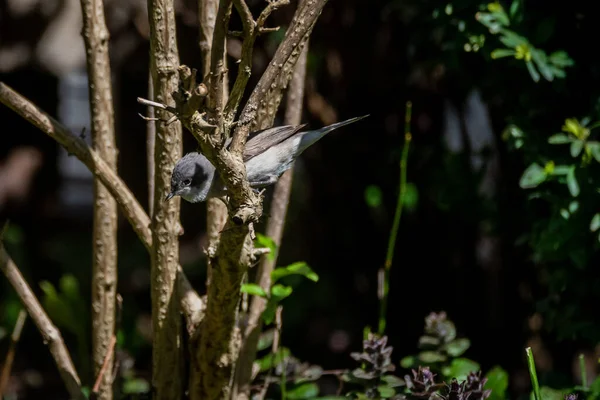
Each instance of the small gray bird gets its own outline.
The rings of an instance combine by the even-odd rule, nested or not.
[[[244,149],[243,157],[246,167],[247,177],[251,187],[257,189],[274,184],[284,172],[290,168],[295,160],[301,153],[328,133],[338,128],[368,117],[365,115],[329,125],[314,131],[299,132],[307,124],[295,126],[290,125],[275,127],[251,133]],[[185,200],[192,203],[202,202],[211,197],[219,197],[227,192],[214,167],[205,156],[197,152],[192,152],[187,154],[178,161],[173,171],[171,181],[171,191],[166,197],[166,201],[176,196],[180,196]]]

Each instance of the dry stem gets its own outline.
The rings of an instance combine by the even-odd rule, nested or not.
[[[53,324],[20,272],[18,268],[6,251],[3,244],[0,242],[0,268],[16,292],[20,300],[37,327],[42,336],[44,342],[48,347],[53,358],[58,368],[61,377],[72,399],[86,399],[81,389],[81,385],[79,377],[75,369],[70,356],[59,331]]]
[[[92,350],[95,377],[99,374],[106,359],[112,357],[109,351],[111,339],[114,335],[115,321],[115,302],[117,278],[117,206],[114,199],[98,178],[94,178],[93,261],[92,270]],[[83,19],[83,34],[86,50],[87,68],[89,80],[89,100],[91,113],[93,146],[108,167],[115,171],[117,167],[117,156],[114,126],[114,115],[111,84],[111,72],[109,56],[109,33],[105,22],[103,0],[81,0]],[[105,373],[97,391],[99,399],[109,400],[113,399],[111,376]]]
[[[152,374],[153,398],[158,399],[180,399],[184,390],[183,385],[183,358],[181,343],[181,329],[180,308],[177,299],[177,282],[179,250],[178,233],[180,200],[165,202],[164,198],[170,191],[171,172],[176,162],[182,156],[181,126],[178,120],[173,123],[163,122],[169,118],[166,111],[158,109],[157,114],[154,156],[155,162],[154,203],[152,221],[152,241],[154,245],[151,255],[151,276],[153,343],[153,363]],[[152,74],[155,100],[164,104],[172,103],[171,93],[177,90],[178,82],[177,68],[179,63],[176,35],[175,14],[173,0],[148,0],[148,7],[150,30],[150,67]]]

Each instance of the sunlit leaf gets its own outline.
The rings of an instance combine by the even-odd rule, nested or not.
[[[596,213],[593,217],[590,223],[590,228],[589,226],[590,231],[594,232],[598,230],[600,227],[600,213]]]
[[[257,232],[256,235],[256,242],[255,247],[265,247],[270,249],[270,252],[266,255],[268,259],[273,260],[276,254],[277,248],[277,246],[273,239],[265,235],[261,234]]]
[[[570,149],[570,153],[572,157],[577,157],[580,155],[581,151],[583,148],[584,142],[581,140],[574,140],[571,144]]]
[[[531,61],[526,61],[526,65],[529,72],[534,82],[539,82],[540,78],[540,75]]]
[[[579,206],[579,202],[575,201],[571,201],[569,205],[569,211],[572,215],[574,213],[578,210]]]
[[[271,276],[272,282],[276,282],[280,279],[286,276],[293,275],[301,275],[315,282],[318,282],[319,278],[317,274],[309,267],[307,263],[303,262],[297,262],[285,267],[281,267],[277,268],[272,271]]]
[[[480,367],[478,363],[472,360],[465,358],[456,358],[452,360],[449,366],[442,367],[442,372],[446,377],[451,378],[455,378],[460,381],[465,380],[467,376],[470,372],[474,372],[479,371]]]
[[[287,390],[286,397],[289,399],[310,399],[316,397],[319,393],[319,387],[314,383],[304,383],[294,388]]]
[[[386,385],[379,385],[377,388],[378,391],[382,399],[383,398],[389,398],[395,395],[396,392],[395,392],[394,388],[390,387]]]
[[[515,51],[511,49],[496,49],[491,52],[491,56],[493,59],[497,59],[505,57],[513,56],[515,55]]]
[[[250,283],[248,284],[242,284],[241,289],[240,289],[242,293],[246,293],[252,295],[258,296],[260,297],[267,298],[268,296],[267,294],[261,286],[257,284]]]
[[[553,135],[548,138],[548,143],[551,144],[565,144],[570,142],[573,140],[566,135],[567,134],[560,133],[558,133]]]
[[[575,174],[575,168],[573,165],[569,171],[566,177],[567,179],[567,184],[569,191],[573,197],[577,197],[580,191],[580,190]]]
[[[465,338],[460,338],[447,343],[444,347],[446,351],[449,355],[453,357],[457,357],[461,355],[470,347],[470,343],[469,339]]]
[[[491,393],[487,400],[505,400],[506,396],[505,395],[508,384],[509,377],[507,372],[499,366],[496,366],[490,370],[485,376],[487,379],[484,389],[490,389]]]
[[[545,169],[538,164],[537,163],[533,163],[525,170],[520,180],[520,184],[521,188],[532,188],[536,187],[540,184],[546,180],[547,176]]]
[[[551,53],[549,56],[549,61],[555,65],[559,67],[565,67],[574,65],[574,61],[571,59],[565,51],[558,51]]]

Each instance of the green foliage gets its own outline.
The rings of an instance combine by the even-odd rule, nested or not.
[[[522,0],[513,0],[508,14],[501,4],[497,2],[487,4],[486,11],[481,11],[475,14],[475,19],[488,28],[489,32],[494,35],[497,35],[499,40],[505,47],[496,49],[491,52],[492,59],[497,59],[507,57],[513,57],[524,62],[529,73],[532,79],[537,83],[540,79],[540,75],[548,81],[552,81],[556,78],[563,78],[566,76],[565,67],[573,66],[574,62],[565,51],[557,51],[548,55],[545,51],[535,47],[524,37],[507,28],[511,25],[511,19],[515,19]]]
[[[51,319],[61,331],[65,331],[75,336],[77,342],[79,366],[80,371],[87,371],[90,363],[88,331],[89,321],[89,313],[86,300],[82,297],[77,279],[72,274],[64,274],[59,281],[59,291],[51,282],[45,281],[40,282],[40,286],[44,294],[41,300],[42,305]]]
[[[479,370],[479,365],[473,361],[465,358],[460,357],[467,351],[470,346],[470,341],[466,338],[457,338],[456,328],[453,322],[448,319],[445,312],[435,313],[431,312],[425,319],[424,335],[419,338],[418,347],[421,351],[416,355],[412,355],[405,357],[400,361],[400,365],[404,368],[415,368],[418,366],[428,366],[431,370],[442,374],[446,377],[455,377],[458,379],[465,379],[469,372],[475,371]]]

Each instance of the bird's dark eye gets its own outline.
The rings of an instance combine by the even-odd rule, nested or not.
[[[189,186],[191,183],[191,179],[185,179],[183,182],[183,183],[185,186]]]

